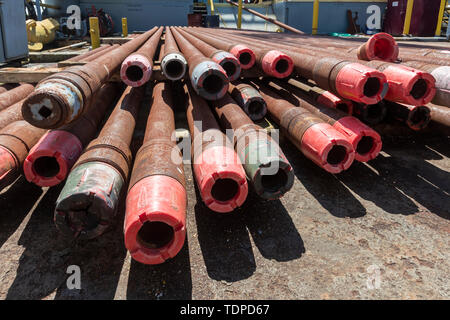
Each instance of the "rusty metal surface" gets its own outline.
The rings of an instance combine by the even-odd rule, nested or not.
[[[22,104],[25,100],[22,100],[0,112],[0,129],[1,129],[12,123],[16,121],[23,120],[21,109],[22,108]]]
[[[24,99],[34,90],[34,86],[33,85],[24,83],[15,88],[1,94],[0,95],[0,111],[1,111],[18,102]]]

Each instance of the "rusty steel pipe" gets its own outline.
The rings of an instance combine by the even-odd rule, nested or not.
[[[208,100],[214,100],[219,99],[225,95],[228,89],[229,80],[225,70],[218,64],[214,61],[208,58],[193,45],[180,33],[175,28],[171,27],[170,29],[175,38],[178,45],[188,63],[190,80],[193,87],[197,94]]]
[[[173,95],[170,83],[157,83],[153,91],[153,101],[148,119],[143,145],[137,153],[131,177],[126,203],[124,230],[125,246],[135,260],[145,264],[159,264],[176,255],[182,249],[186,235],[186,215],[187,197],[185,187],[185,180],[181,153],[172,137],[175,130]]]
[[[303,107],[304,103],[298,106],[295,106],[267,87],[256,83],[255,84],[266,101],[268,110],[273,119],[281,128],[290,141],[308,158],[320,167],[328,172],[335,174],[348,169],[354,161],[355,155],[355,151],[352,145],[344,135],[319,117]],[[335,109],[328,109],[333,111]]]
[[[186,31],[181,28],[176,28],[185,38],[201,52],[207,57],[211,59],[223,67],[228,77],[229,81],[233,81],[239,78],[241,72],[241,68],[239,60],[235,56],[228,52],[223,50],[218,49],[201,40],[196,36]]]
[[[164,29],[161,26],[139,50],[133,53],[126,58],[121,65],[120,74],[122,81],[129,86],[136,87],[142,86],[150,80],[152,73],[153,65],[153,61]]]
[[[35,146],[31,150],[24,163],[23,168],[26,179],[30,182],[42,187],[50,187],[58,184],[65,180],[72,167],[78,159],[86,145],[95,137],[100,123],[104,117],[106,112],[121,91],[121,86],[116,83],[107,83],[99,90],[94,99],[94,107],[89,109],[87,112],[74,122],[55,130],[52,130],[45,134]]]
[[[428,104],[427,106],[430,110],[431,116],[432,121],[437,123],[445,127],[447,127],[447,132],[449,128],[450,130],[450,108],[445,107],[432,104]]]
[[[25,101],[22,108],[24,119],[33,125],[39,127],[51,129],[58,128],[74,121],[83,114],[90,108],[93,96],[100,88],[114,73],[118,69],[125,58],[143,44],[152,34],[156,32],[156,27],[147,32],[111,51],[97,59],[82,66],[74,66],[46,78],[37,85],[35,90]]]
[[[430,108],[426,106],[412,106],[388,101],[384,101],[386,105],[388,114],[394,118],[404,123],[413,130],[418,131],[425,129],[431,121],[431,115]]]
[[[120,47],[120,45],[119,44],[115,44],[106,48],[106,50],[101,51],[89,56],[79,62],[88,62],[93,61],[97,59],[107,53],[116,49]]]
[[[132,155],[130,148],[138,113],[145,91],[144,87],[135,88],[127,87],[115,107],[96,139],[91,142],[73,167],[57,200],[54,219],[57,228],[66,238],[85,240],[100,236],[114,224],[121,195],[124,191],[131,171]]]
[[[298,89],[309,96],[314,101],[322,105],[332,108],[340,110],[349,115],[353,115],[353,104],[350,100],[346,100],[339,97],[333,94],[318,87],[306,84],[292,78],[287,81],[288,83]]]
[[[221,99],[211,103],[224,129],[229,130],[233,130],[233,138],[235,150],[241,161],[249,181],[256,193],[262,198],[268,200],[279,199],[292,188],[294,180],[294,173],[292,167],[276,141],[271,138],[266,130],[252,122],[242,109],[236,103],[228,93]]]
[[[248,84],[242,82],[234,83],[235,84],[230,83],[229,93],[237,103],[245,112],[249,116],[251,120],[256,121],[263,119],[266,115],[267,111],[267,107],[265,102],[263,98],[257,90],[252,86]]]
[[[435,80],[433,76],[426,72],[405,66],[382,61],[359,61],[359,63],[353,65],[360,67],[365,66],[365,68],[375,69],[384,74],[388,85],[385,89],[386,95],[381,89],[379,96],[391,101],[397,102],[401,102],[413,105],[420,105],[425,104],[431,101],[436,93]],[[280,44],[279,48],[286,48],[286,52],[294,58],[294,52],[299,54],[306,55],[311,54],[311,50],[314,50],[316,55],[327,59],[329,56],[329,50],[318,47],[313,48],[300,44],[295,47],[291,47]],[[307,65],[306,68],[296,69],[301,75],[310,79],[312,75],[308,72],[311,67]],[[373,89],[366,92],[371,94],[377,86],[376,80],[371,80]],[[349,99],[368,104],[373,104],[378,101],[359,101],[349,97]],[[339,57],[346,58],[347,56],[339,52],[334,53]],[[257,42],[271,44],[267,41],[255,40]],[[303,61],[295,60],[300,63]],[[327,89],[320,85],[323,89]]]
[[[192,156],[193,170],[201,197],[206,206],[215,212],[226,213],[232,211],[243,204],[247,197],[248,191],[248,186],[245,173],[240,160],[235,151],[232,143],[221,130],[211,110],[205,100],[198,96],[190,86],[188,86],[188,105],[186,113],[192,141]]]
[[[21,84],[15,83],[7,83],[0,85],[0,94],[2,94],[6,92],[19,86]]]
[[[342,111],[335,108],[330,108],[319,103],[299,89],[292,85],[278,81],[268,83],[269,88],[274,92],[288,101],[296,107],[301,107],[307,110],[324,121],[342,134],[353,147],[355,151],[355,160],[362,162],[367,162],[377,157],[382,148],[382,143],[380,135],[378,133],[355,118]],[[333,133],[328,133],[330,137]]]
[[[11,123],[0,131],[0,191],[14,182],[21,173],[22,165],[29,151],[45,133],[47,130],[35,127],[23,120],[22,120]]]
[[[30,84],[24,83],[25,84],[21,84],[15,88],[1,94],[0,95],[0,111],[1,111],[22,100],[26,98],[27,96],[33,92],[34,88],[34,86]]]
[[[22,105],[25,100],[25,99],[16,103],[0,112],[0,129],[4,128],[10,124],[17,121],[23,120],[21,109]]]
[[[272,46],[261,46],[261,45],[244,38],[224,33],[220,33],[220,36],[227,40],[230,40],[230,42],[236,42],[238,41],[246,45],[254,52],[256,60],[256,64],[263,70],[266,75],[271,76],[278,78],[285,78],[292,74],[294,68],[294,64],[292,58],[286,52],[282,52],[278,50],[274,50],[266,49]],[[213,34],[211,30],[208,34]]]
[[[160,60],[161,64],[162,73],[168,79],[172,81],[176,81],[184,78],[187,70],[187,62],[184,56],[180,51],[175,40],[173,35],[169,27],[165,27],[165,35],[164,50],[162,50],[162,56]]]
[[[229,52],[235,56],[239,61],[242,69],[246,70],[252,68],[256,62],[256,58],[254,53],[249,47],[239,43],[230,43],[217,38],[211,36],[205,33],[203,29],[197,28],[194,29],[190,28],[185,28],[186,31],[194,35],[201,40],[218,49]]]
[[[95,49],[71,58],[64,61],[65,62],[75,62],[84,61],[84,59],[108,49],[109,48],[112,46],[108,44],[107,45],[103,45],[98,48]]]

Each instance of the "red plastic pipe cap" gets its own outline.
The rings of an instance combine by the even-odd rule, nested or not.
[[[292,73],[294,68],[294,64],[292,58],[284,53],[277,50],[271,50],[264,56],[261,62],[263,71],[268,75],[278,78],[282,79],[288,77]]]
[[[203,201],[210,209],[216,212],[223,213],[230,212],[239,207],[245,202],[248,194],[248,186],[246,176],[240,160],[234,149],[224,146],[216,146],[206,150],[198,157],[194,159],[193,169]]]
[[[241,65],[241,68],[245,70],[249,69],[253,67],[256,61],[256,58],[254,52],[249,48],[243,45],[237,45],[232,48],[231,47],[230,53],[234,55],[239,61]]]
[[[380,135],[375,131],[354,117],[349,116],[340,119],[332,126],[343,134],[352,145],[355,151],[355,160],[362,162],[366,162],[377,157],[382,148],[382,141]]]
[[[387,81],[386,77],[382,72],[358,63],[351,63],[346,65],[341,69],[336,78],[336,89],[338,94],[344,98],[367,104],[375,104],[383,99]]]
[[[384,33],[378,33],[369,38],[367,42],[358,48],[358,59],[363,60],[371,61],[372,60],[380,60],[390,62],[394,62],[398,60],[399,53],[399,49],[398,45],[395,40],[390,34]]]
[[[26,179],[30,182],[42,187],[50,187],[58,184],[65,180],[75,162],[77,161],[83,149],[82,143],[76,136],[66,131],[60,130],[53,130],[44,135],[36,145],[31,150],[24,162],[23,168]]]
[[[185,188],[175,179],[167,176],[156,175],[144,178],[133,186],[128,193],[126,201],[126,214],[124,227],[125,245],[133,259],[142,263],[151,265],[160,264],[173,257],[180,251],[184,244],[186,233],[186,207],[187,201]]]
[[[301,143],[301,150],[308,158],[327,171],[334,174],[339,173],[349,168],[353,162],[355,157],[355,151],[351,143],[347,140],[345,136],[327,123],[321,123],[319,124],[315,124],[305,131]]]
[[[120,75],[121,79],[126,85],[134,87],[139,87],[143,85],[150,80],[152,73],[152,62],[148,60],[145,56],[138,54],[132,54],[125,59],[121,66]]]
[[[436,93],[436,86],[435,88],[436,81],[434,77],[429,73],[405,66],[401,65],[391,65],[383,71],[387,78],[389,86],[388,92],[385,98],[390,101],[401,102],[416,106],[425,105],[432,101]]]
[[[317,99],[317,102],[321,104],[330,108],[333,108],[338,109],[350,115],[354,114],[353,113],[353,107],[354,109],[353,103],[349,100],[345,100],[339,97],[328,91],[324,91]]]

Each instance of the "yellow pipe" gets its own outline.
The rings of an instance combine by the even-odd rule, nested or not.
[[[403,34],[405,34],[406,35],[410,33],[410,27],[412,15],[414,0],[408,0],[407,5],[405,20],[404,25]]]
[[[442,23],[444,14],[445,7],[447,2],[447,0],[441,0],[441,4],[439,13],[437,25],[435,34],[436,36],[440,36],[441,34]]]
[[[316,35],[318,31],[318,27],[319,9],[319,0],[314,0],[313,9],[313,13],[312,30],[312,34],[315,35]]]
[[[122,19],[122,36],[124,37],[128,37],[128,30],[127,19],[128,18],[124,17]]]
[[[242,0],[239,0],[238,12],[238,16],[237,27],[239,29],[241,29],[242,19]]]
[[[211,10],[211,15],[214,15],[215,13],[214,0],[209,0],[209,2]]]
[[[100,35],[98,18],[96,17],[90,17],[89,20],[90,25],[90,29],[91,43],[92,49],[96,49],[96,48],[100,47]]]

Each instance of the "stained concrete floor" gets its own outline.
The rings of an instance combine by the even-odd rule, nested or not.
[[[450,140],[446,138],[426,138],[417,140],[386,141],[383,154],[368,164],[355,163],[347,172],[335,176],[325,172],[306,159],[287,141],[281,144],[297,173],[294,188],[279,201],[264,202],[251,194],[243,207],[233,214],[214,214],[203,205],[194,184],[190,166],[185,166],[189,201],[187,215],[187,242],[177,257],[160,266],[145,266],[131,260],[123,245],[122,218],[112,231],[95,240],[68,244],[57,232],[52,222],[53,206],[62,187],[43,189],[28,184],[23,177],[0,195],[0,299],[382,299],[450,299],[450,293]],[[69,290],[66,285],[66,270],[71,264],[81,267],[81,290]]]

